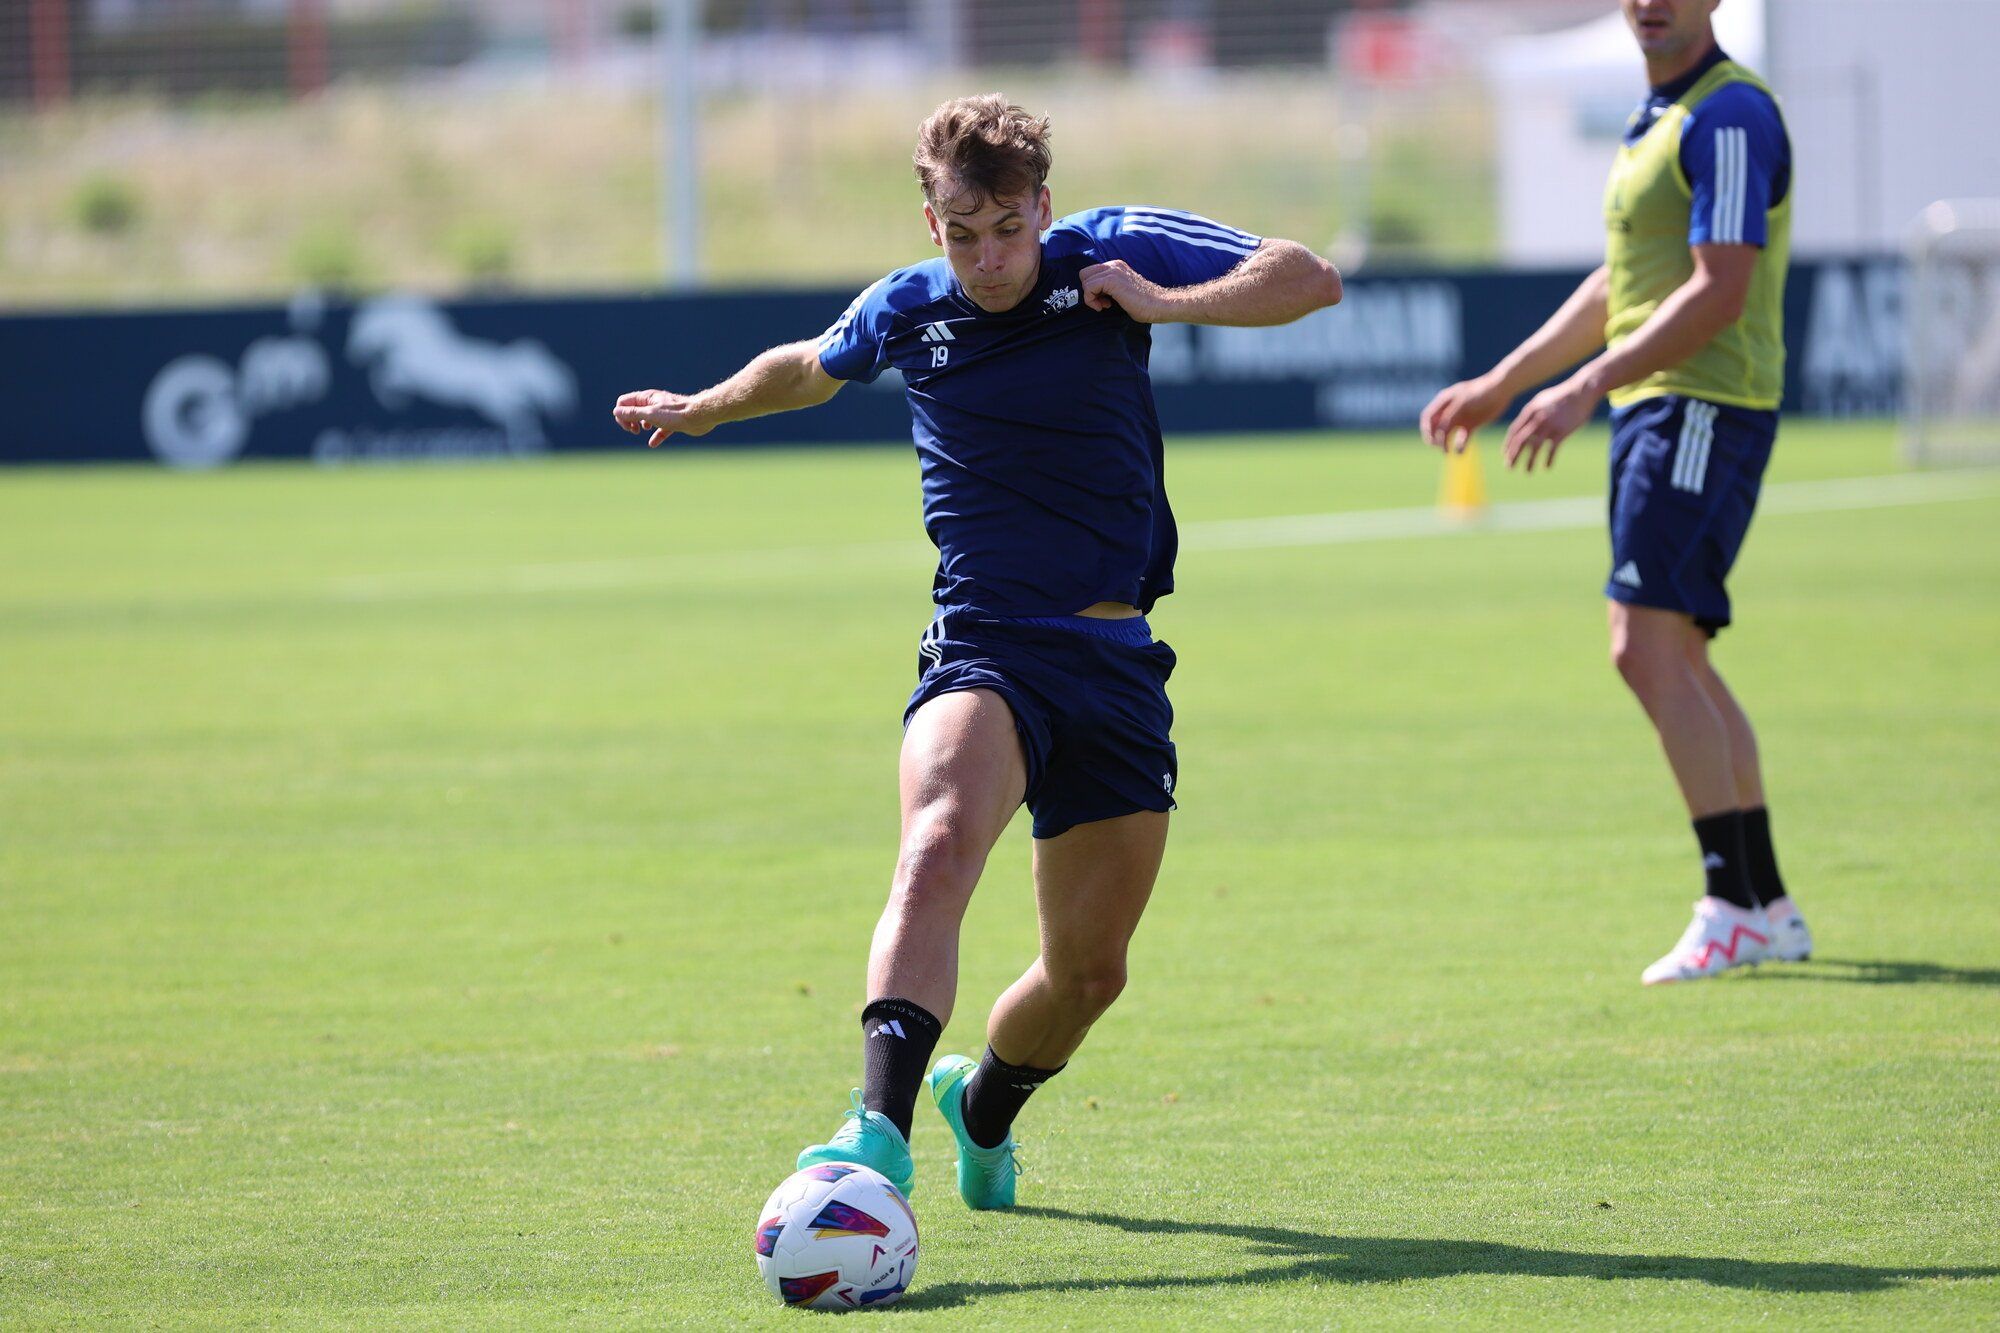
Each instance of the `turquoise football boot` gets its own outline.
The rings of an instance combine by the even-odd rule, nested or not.
[[[1011,1133],[999,1145],[989,1148],[976,1145],[966,1130],[963,1117],[963,1100],[966,1086],[977,1065],[963,1055],[949,1055],[940,1059],[925,1080],[933,1099],[956,1140],[958,1150],[957,1181],[959,1193],[966,1204],[976,1210],[1002,1209],[1014,1206],[1019,1168],[1016,1159],[1017,1144]]]
[[[796,1169],[803,1170],[815,1165],[836,1162],[857,1163],[879,1172],[907,1197],[912,1189],[914,1173],[913,1161],[908,1142],[885,1115],[864,1109],[861,1091],[854,1088],[844,1123],[826,1143],[808,1147],[799,1153]]]

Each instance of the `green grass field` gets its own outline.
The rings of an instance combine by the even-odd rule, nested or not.
[[[907,450],[619,455],[456,470],[14,471],[0,482],[0,1326],[798,1326],[757,1284],[750,1248],[756,1210],[799,1146],[832,1129],[857,1072],[860,965],[894,852],[894,758],[929,587]],[[2000,1306],[2000,484],[1970,473],[1920,492],[1800,484],[1893,471],[1886,430],[1788,427],[1718,658],[1761,725],[1783,864],[1821,942],[1817,961],[1647,992],[1637,974],[1677,936],[1699,884],[1691,837],[1649,733],[1604,659],[1602,534],[1587,518],[1545,530],[1339,541],[1340,525],[1219,526],[1229,520],[1429,504],[1437,464],[1408,438],[1178,442],[1170,474],[1189,543],[1156,630],[1177,647],[1183,807],[1125,998],[1025,1116],[1024,1210],[973,1217],[956,1203],[941,1125],[920,1107],[916,1207],[926,1233],[918,1286],[888,1320],[1058,1327],[1737,1324],[1993,1327]],[[986,1004],[1033,953],[1025,828],[1016,824],[973,907],[951,1048],[976,1051]],[[1602,435],[1570,447],[1553,477],[1493,479],[1501,504],[1600,490]]]

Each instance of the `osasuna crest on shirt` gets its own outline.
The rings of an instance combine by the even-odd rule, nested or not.
[[[1012,311],[990,315],[965,296],[943,257],[897,271],[865,289],[819,341],[819,362],[833,377],[870,383],[889,367],[903,376],[922,473],[925,526],[941,555],[932,595],[939,604],[1010,616],[1065,615],[1107,599],[1146,608],[1171,590],[1177,534],[1163,485],[1161,436],[1147,372],[1151,331],[1116,308],[1094,311],[1082,301],[1082,269],[1118,259],[1160,286],[1190,286],[1223,276],[1256,250],[1261,238],[1192,214],[1156,208],[1110,206],[1064,217],[1044,236],[1038,282]]]

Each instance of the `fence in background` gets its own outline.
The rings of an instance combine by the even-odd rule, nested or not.
[[[1435,61],[1433,31],[1406,18],[1410,0],[1019,0],[984,4],[963,0],[0,0],[0,99],[49,107],[103,93],[151,92],[183,97],[252,90],[307,97],[343,80],[422,81],[441,69],[496,74],[540,67],[560,78],[602,75],[607,60],[649,43],[681,10],[704,36],[704,82],[724,89],[776,88],[803,77],[838,91],[864,76],[906,78],[917,72],[987,68],[1134,68],[1165,75],[1232,69],[1325,67],[1339,61],[1358,74],[1404,76]],[[1479,0],[1453,21],[1487,35],[1495,24],[1471,12],[1500,13],[1503,27],[1551,23],[1603,8],[1594,0]]]
[[[916,123],[943,97],[997,88],[1054,117],[1058,211],[1119,201],[1176,205],[1333,251],[1348,268],[1366,252],[1395,264],[1483,262],[1495,245],[1490,106],[1468,50],[1511,24],[1556,22],[1598,0],[1455,0],[1409,8],[1394,0],[525,0],[0,0],[0,308],[275,301],[303,284],[361,294],[413,286],[436,294],[632,290],[685,280],[759,287],[840,283],[888,268],[913,239],[915,195],[908,163]]]

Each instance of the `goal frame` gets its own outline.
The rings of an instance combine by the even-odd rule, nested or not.
[[[1911,228],[1905,251],[1908,269],[1904,309],[1904,361],[1900,445],[1905,462],[1918,467],[2000,463],[2000,198],[1942,199],[1925,208]]]

